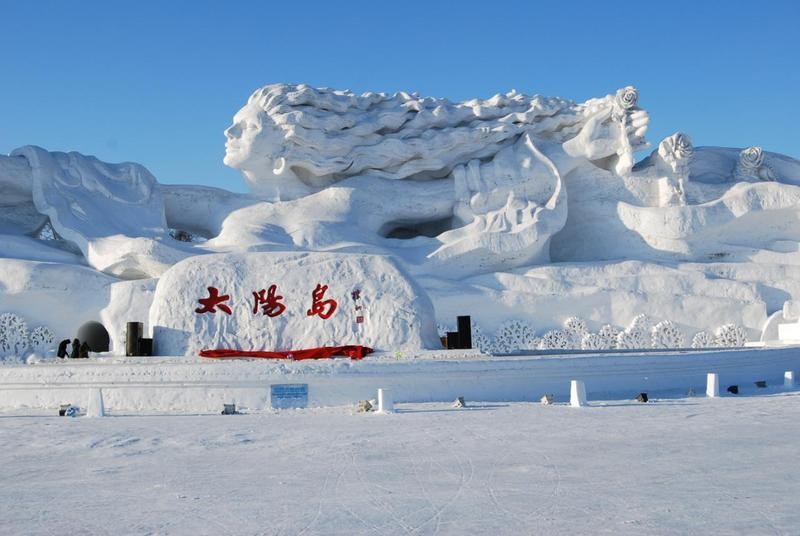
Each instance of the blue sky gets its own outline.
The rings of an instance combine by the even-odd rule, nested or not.
[[[111,162],[136,161],[146,165],[162,183],[197,183],[245,191],[240,175],[222,164],[225,127],[253,90],[267,83],[292,82],[360,91],[411,91],[458,100],[515,90],[581,100],[609,93],[631,83],[640,89],[640,104],[652,114],[648,139],[654,144],[678,129],[689,134],[696,145],[758,146],[800,158],[800,40],[800,2],[692,2],[680,0],[653,2],[525,2],[343,1],[313,2],[109,1],[54,2],[0,0],[0,153],[7,153],[20,145],[35,144],[50,150],[76,150]]]

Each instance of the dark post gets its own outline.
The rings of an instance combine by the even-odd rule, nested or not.
[[[446,349],[456,349],[460,348],[459,341],[459,332],[446,332]]]
[[[471,317],[467,315],[468,316],[458,316],[457,320],[459,343],[458,349],[472,349],[471,321]]]
[[[154,355],[153,350],[153,338],[139,338],[139,355],[144,356],[150,356]]]
[[[136,356],[140,355],[139,342],[143,333],[143,324],[140,322],[127,322],[126,329],[126,356]]]

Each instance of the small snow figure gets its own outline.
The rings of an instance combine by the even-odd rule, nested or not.
[[[322,285],[318,283],[315,289],[312,293],[313,301],[311,309],[307,310],[307,316],[313,316],[317,315],[324,319],[328,319],[336,311],[337,303],[334,299],[323,300],[325,292],[327,291],[328,287],[327,285]]]
[[[263,314],[270,317],[274,317],[278,316],[284,312],[286,307],[281,301],[284,297],[281,295],[276,295],[277,285],[271,284],[267,290],[263,289],[257,292],[253,292],[254,299],[253,314],[257,314],[259,305],[260,304]]]
[[[215,287],[207,287],[209,294],[208,298],[199,299],[198,302],[204,307],[195,309],[195,312],[199,314],[210,312],[211,313],[216,313],[215,307],[217,307],[221,310],[229,315],[233,314],[230,307],[222,302],[224,302],[230,299],[229,295],[219,295],[219,290]]]
[[[57,357],[62,358],[66,358],[67,356],[67,346],[70,342],[70,340],[68,339],[63,339],[59,344],[57,352]]]
[[[70,358],[75,359],[80,358],[80,343],[79,339],[75,338],[72,343]]]

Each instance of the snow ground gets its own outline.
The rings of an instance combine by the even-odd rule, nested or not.
[[[446,404],[402,404],[393,415],[360,414],[350,407],[267,412],[235,416],[122,416],[97,419],[5,414],[0,417],[0,525],[1,534],[692,534],[797,534],[800,529],[796,460],[800,427],[800,391],[771,390],[746,393],[742,397],[663,399],[645,405],[629,401],[595,402],[585,409],[524,403],[471,403],[467,409],[455,409]]]

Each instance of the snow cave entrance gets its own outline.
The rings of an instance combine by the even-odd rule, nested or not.
[[[78,331],[77,338],[82,342],[86,342],[89,346],[91,351],[96,352],[109,352],[110,338],[108,331],[101,323],[94,321],[89,321],[82,325]]]

